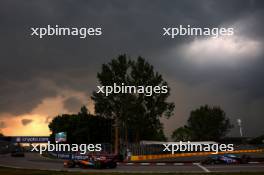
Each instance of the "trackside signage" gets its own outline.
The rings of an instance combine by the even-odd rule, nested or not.
[[[20,136],[16,137],[12,137],[12,142],[23,143],[47,143],[49,141],[49,137],[47,136]]]

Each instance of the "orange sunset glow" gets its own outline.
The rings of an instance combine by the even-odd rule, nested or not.
[[[76,111],[69,111],[64,107],[63,103],[67,98],[74,97],[80,100],[83,105],[87,106],[90,112],[93,113],[93,105],[91,100],[86,96],[82,93],[74,91],[68,91],[57,97],[48,98],[44,99],[41,103],[28,114],[19,115],[3,114],[1,116],[2,121],[4,121],[5,125],[1,130],[2,133],[7,136],[46,136],[50,134],[50,129],[49,131],[48,125],[52,118],[58,115],[65,113],[69,113],[78,112],[78,108]],[[67,96],[63,95],[67,92]]]

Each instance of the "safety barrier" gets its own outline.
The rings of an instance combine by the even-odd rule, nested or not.
[[[191,153],[184,153],[168,154],[150,155],[141,155],[131,156],[130,159],[132,161],[151,160],[158,159],[171,158],[184,157],[199,156],[203,156],[212,155],[212,154],[216,155],[215,152],[193,152]],[[246,153],[253,153],[264,152],[264,149],[254,149],[250,150],[238,150],[222,152],[218,152],[217,154],[229,154]]]

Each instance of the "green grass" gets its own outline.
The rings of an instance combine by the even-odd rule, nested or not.
[[[0,175],[83,175],[87,174],[92,175],[101,175],[99,174],[108,175],[124,175],[122,174],[129,175],[142,175],[147,174],[152,175],[150,174],[158,175],[162,175],[162,173],[117,173],[91,172],[73,172],[55,171],[48,171],[38,170],[20,169],[16,169],[10,168],[0,167]],[[211,175],[263,175],[264,173],[262,172],[257,173],[253,172],[255,173],[209,173]],[[208,173],[167,173],[169,175],[208,175]]]

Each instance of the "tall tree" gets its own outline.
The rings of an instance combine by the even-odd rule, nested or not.
[[[190,141],[192,139],[191,135],[191,131],[188,127],[184,126],[184,127],[177,128],[177,129],[173,131],[172,135],[172,139],[175,141]]]
[[[187,123],[187,126],[191,132],[192,138],[194,140],[214,140],[216,141],[220,139],[226,135],[230,130],[233,127],[230,122],[229,118],[227,118],[225,113],[220,107],[216,106],[211,107],[207,105],[203,106],[202,106],[198,109],[191,111],[191,113]]]
[[[170,93],[169,87],[167,93],[153,93],[150,97],[145,93],[113,93],[106,96],[105,94],[93,92],[92,98],[95,104],[95,112],[100,115],[110,118],[115,119],[116,123],[119,127],[121,132],[121,136],[123,136],[131,142],[136,142],[143,139],[147,139],[164,140],[165,138],[163,131],[163,127],[159,119],[164,116],[169,117],[171,116],[175,105],[166,101]],[[148,63],[141,57],[139,57],[135,60],[129,60],[126,55],[121,55],[107,64],[103,64],[102,69],[97,75],[100,84],[104,86],[113,86],[114,84],[121,85],[140,86],[167,86],[167,82],[164,81],[161,75],[157,72],[155,72],[153,66]]]

